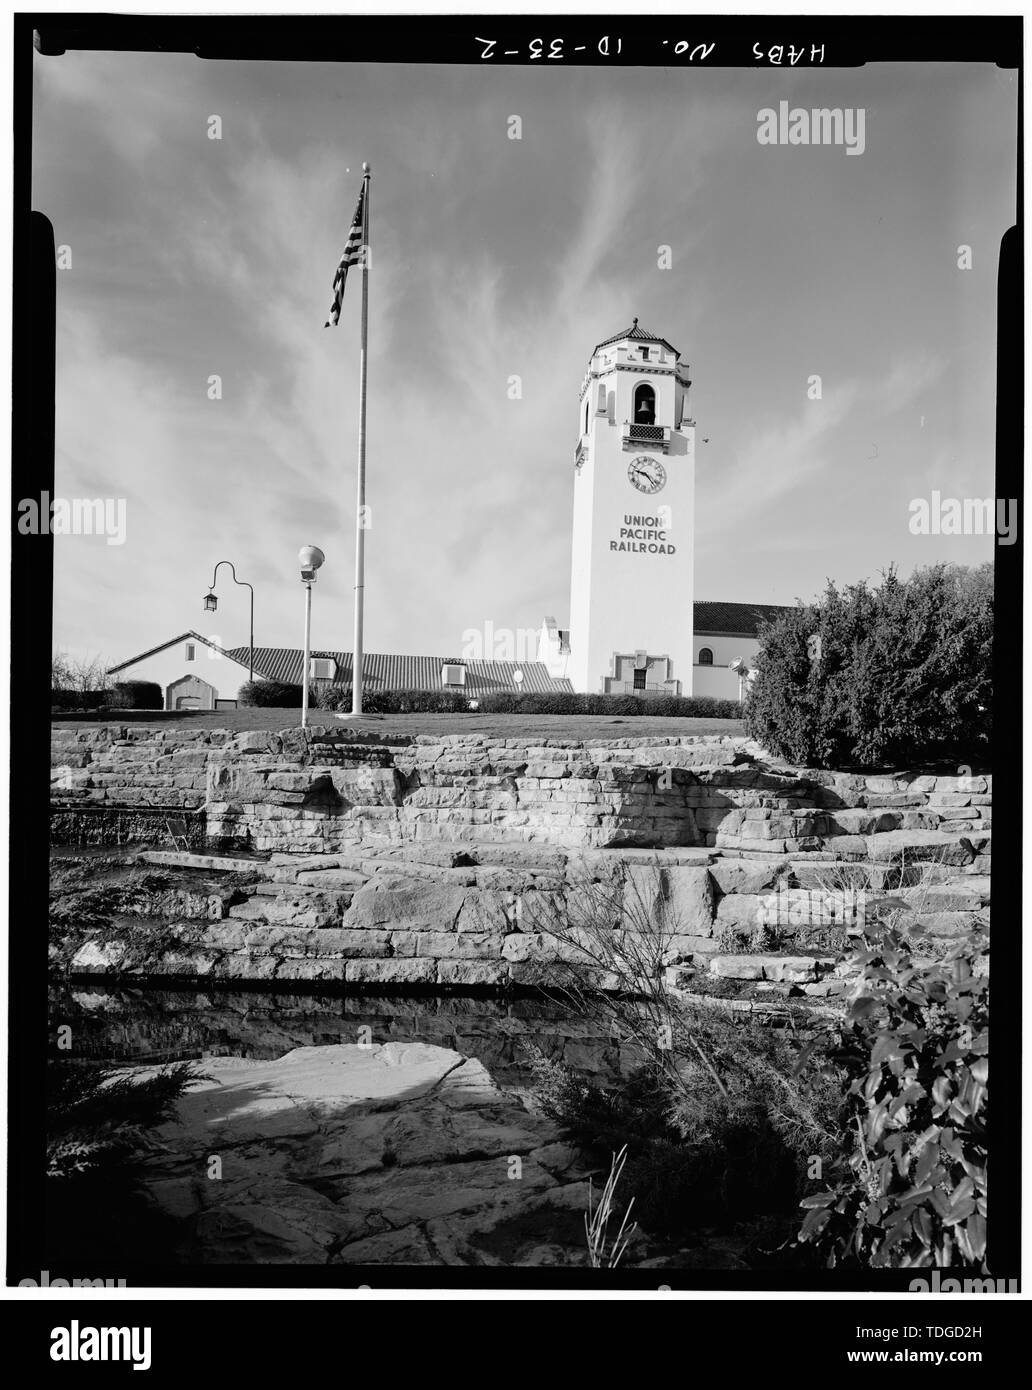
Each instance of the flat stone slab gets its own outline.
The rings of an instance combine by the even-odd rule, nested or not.
[[[181,1257],[195,1263],[387,1264],[580,1263],[586,1259],[583,1234],[586,1169],[551,1121],[529,1112],[518,1097],[500,1090],[481,1063],[442,1046],[397,1042],[365,1047],[354,1044],[298,1048],[273,1061],[213,1058],[199,1064],[207,1074],[179,1102],[177,1119],[157,1132],[163,1150],[148,1161],[147,1192],[156,1207],[179,1223]],[[211,1157],[219,1158],[220,1176],[211,1180]]]
[[[713,956],[708,963],[709,973],[725,978],[741,980],[797,983],[817,981],[821,974],[831,969],[835,960],[835,956],[756,954],[730,954]]]
[[[202,869],[236,872],[258,872],[264,874],[269,873],[270,867],[269,861],[265,859],[251,859],[238,856],[225,856],[194,853],[183,851],[167,851],[145,850],[137,856],[138,861],[159,865],[204,870]]]

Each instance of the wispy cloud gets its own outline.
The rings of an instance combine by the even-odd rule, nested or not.
[[[75,55],[39,61],[34,198],[74,253],[74,270],[59,277],[58,489],[127,498],[128,539],[122,548],[66,537],[57,552],[57,640],[122,658],[204,619],[198,604],[216,559],[228,557],[256,584],[256,622],[263,642],[290,642],[298,629],[297,545],[312,540],[328,552],[316,606],[316,642],[333,648],[350,642],[358,369],[358,275],[348,287],[340,329],[323,329],[335,268],[358,193],[363,157],[374,166],[370,350],[367,637],[374,650],[455,650],[465,627],[534,625],[546,610],[566,619],[577,390],[593,345],[637,316],[682,348],[696,378],[699,593],[791,600],[840,564],[844,573],[922,554],[899,525],[899,511],[940,476],[981,478],[992,452],[994,285],[989,257],[962,283],[929,262],[943,213],[927,168],[970,137],[956,113],[957,74],[943,71],[913,93],[889,83],[881,130],[861,160],[792,162],[755,146],[755,110],[785,90],[802,96],[819,75],[569,70],[558,83],[547,71],[203,63],[187,55]],[[980,141],[995,157],[965,165],[964,238],[993,245],[1010,214],[1006,164],[1014,89],[967,74]],[[907,207],[882,260],[870,255],[870,213]],[[824,362],[823,400],[804,399],[817,347]],[[223,140],[207,140],[208,115],[223,116]],[[507,139],[509,114],[522,113],[523,140]],[[242,624],[233,594],[217,616]],[[672,246],[673,269],[658,269],[658,246]]]

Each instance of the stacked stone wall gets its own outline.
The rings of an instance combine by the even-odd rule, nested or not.
[[[569,925],[590,901],[631,957],[644,932],[663,936],[663,965],[677,978],[751,982],[760,993],[826,995],[836,955],[885,896],[895,899],[909,926],[939,946],[987,928],[991,855],[991,777],[911,771],[866,775],[787,767],[744,738],[699,738],[520,741],[469,737],[361,742],[335,731],[229,733],[133,728],[110,731],[55,731],[52,797],[59,828],[122,816],[145,838],[148,818],[204,817],[211,856],[201,861],[172,843],[145,858],[199,874],[240,869],[240,857],[218,860],[218,851],[250,855],[256,883],[205,898],[204,913],[188,911],[189,883],[171,890],[151,940],[102,933],[76,945],[73,967],[78,973],[182,976],[215,980],[344,982],[361,986],[508,987],[552,983],[558,963],[584,960],[549,930],[557,915]],[[585,966],[606,988],[620,985],[617,970]]]

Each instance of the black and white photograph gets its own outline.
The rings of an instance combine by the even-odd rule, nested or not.
[[[838,1363],[982,1361],[986,1344],[947,1331],[1019,1291],[1023,344],[1021,15],[147,15],[15,16],[7,1291],[192,1289],[468,1292],[902,1298],[851,1318],[830,1352]],[[45,1335],[47,1362],[163,1359],[97,1295]],[[998,1103],[988,1124],[991,898],[1001,925],[992,998]]]

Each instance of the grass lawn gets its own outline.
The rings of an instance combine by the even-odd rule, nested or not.
[[[341,720],[322,710],[310,711],[310,726],[342,730],[355,729],[378,737],[465,734],[504,738],[548,738],[585,739],[698,735],[741,735],[745,732],[740,720],[643,716],[482,714],[474,713],[419,713],[364,716],[360,721]],[[54,716],[54,727],[96,728],[136,723],[161,727],[183,725],[237,731],[282,729],[300,726],[301,710],[250,707],[224,711],[129,711],[106,717],[87,714]]]

